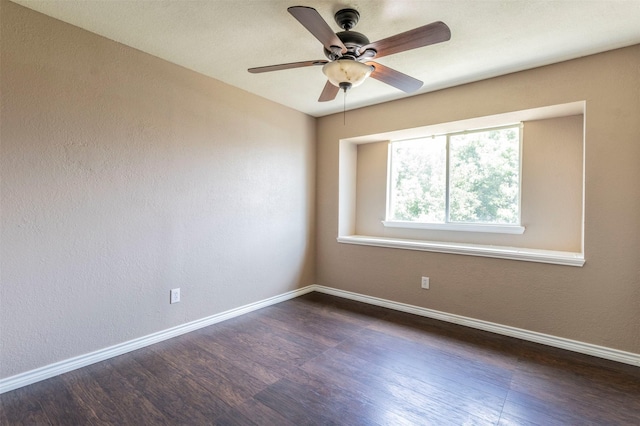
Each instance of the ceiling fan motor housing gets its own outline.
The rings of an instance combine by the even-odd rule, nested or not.
[[[346,53],[342,54],[342,56],[352,57],[354,59],[358,58],[361,53],[359,50],[361,47],[370,44],[369,39],[364,34],[354,31],[344,31],[336,33],[337,36],[342,42],[347,49]],[[325,48],[324,50],[325,56],[331,60],[336,60],[339,56]]]
[[[331,60],[335,60],[341,57],[345,57],[353,59],[357,59],[361,53],[359,50],[361,47],[370,43],[369,39],[364,35],[358,32],[351,31],[359,21],[360,15],[358,11],[354,9],[340,9],[334,16],[336,22],[344,31],[336,33],[336,35],[342,42],[347,49],[347,52],[341,55],[330,51],[325,48],[324,50],[325,56]]]

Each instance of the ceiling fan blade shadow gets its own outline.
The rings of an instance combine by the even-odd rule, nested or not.
[[[319,65],[323,65],[327,63],[327,60],[317,60],[313,61],[306,61],[290,63],[280,64],[268,66],[250,68],[247,72],[254,73],[259,73],[275,71],[288,69],[305,67]]]
[[[331,28],[321,16],[314,8],[302,6],[294,6],[287,9],[290,14],[295,18],[310,32],[322,43],[327,50],[332,51],[331,47],[334,46],[339,47],[344,54],[347,50],[347,49]]]
[[[427,25],[413,29],[369,44],[362,47],[359,51],[363,52],[367,49],[373,49],[377,51],[376,58],[438,43],[450,40],[451,36],[451,32],[448,26],[442,22],[438,21]]]
[[[327,81],[321,94],[318,100],[318,102],[325,102],[329,101],[334,100],[338,93],[340,89],[340,88],[334,85],[329,81]]]
[[[371,77],[399,89],[407,93],[411,93],[416,91],[422,87],[423,82],[419,80],[393,69],[372,61],[366,63],[374,67],[374,71],[372,72]]]

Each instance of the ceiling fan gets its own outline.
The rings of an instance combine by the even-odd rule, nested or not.
[[[251,73],[260,73],[287,69],[321,65],[328,80],[318,100],[322,102],[333,100],[341,88],[345,92],[352,87],[358,86],[369,76],[408,93],[414,92],[422,86],[423,82],[393,69],[373,61],[373,59],[446,41],[452,37],[449,27],[442,22],[438,21],[371,43],[365,35],[352,30],[359,21],[360,15],[355,9],[341,9],[334,16],[335,21],[344,31],[335,33],[315,9],[303,6],[293,6],[286,10],[324,45],[324,53],[328,60],[314,60],[251,68],[247,70]]]

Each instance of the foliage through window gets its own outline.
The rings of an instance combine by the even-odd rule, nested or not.
[[[504,127],[454,133],[409,140],[395,141],[390,144],[388,203],[387,221],[401,221],[423,223],[462,223],[504,225],[520,225],[520,124]]]

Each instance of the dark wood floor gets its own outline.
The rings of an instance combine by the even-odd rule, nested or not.
[[[625,365],[316,293],[311,293],[183,336],[1,395],[0,424],[67,425],[104,424],[133,425],[180,424],[278,425],[405,425],[450,425],[477,424],[526,425],[640,425],[640,368]]]

